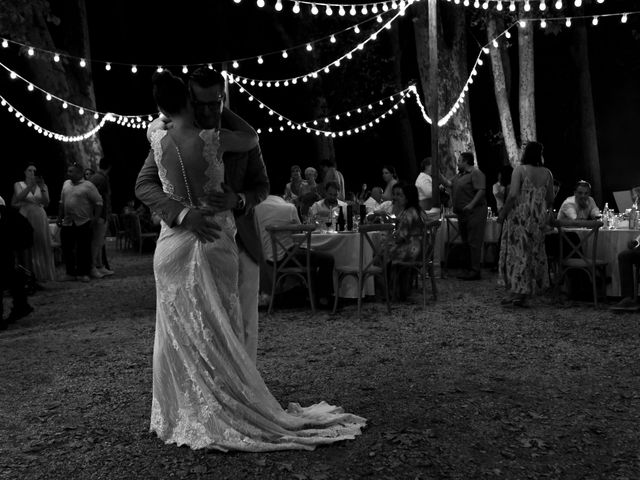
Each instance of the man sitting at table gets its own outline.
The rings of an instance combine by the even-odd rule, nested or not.
[[[377,186],[372,188],[369,198],[364,202],[366,209],[367,214],[372,213],[379,209],[382,202],[383,189]]]
[[[268,265],[272,266],[274,259],[270,233],[265,230],[268,225],[276,225],[280,226],[289,224],[300,225],[300,220],[295,206],[287,202],[281,197],[270,194],[264,201],[254,207],[254,215],[256,226],[261,238],[264,258]],[[315,251],[312,249],[310,253],[312,290],[317,298],[317,304],[321,307],[327,307],[331,304],[329,295],[332,295],[334,259],[330,254]],[[289,234],[284,234],[280,239],[283,245],[289,250],[293,248],[294,242]],[[283,261],[286,251],[278,244],[276,261]],[[306,253],[303,249],[296,254],[296,258],[304,265],[306,261]]]
[[[600,218],[601,214],[594,200],[590,195],[591,191],[591,185],[583,180],[579,180],[574,187],[574,196],[568,197],[562,204],[558,213],[557,220],[592,220]]]
[[[344,213],[346,213],[346,203],[338,199],[338,194],[339,186],[334,182],[328,182],[325,186],[325,198],[316,202],[309,208],[309,216],[322,217],[330,218],[333,208],[338,207],[344,207]]]

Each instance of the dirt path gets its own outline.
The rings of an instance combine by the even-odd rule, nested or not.
[[[234,479],[241,478],[319,480],[358,478],[457,479],[495,478],[640,479],[640,315],[615,315],[586,304],[562,306],[541,301],[529,310],[510,311],[497,306],[500,295],[493,278],[470,284],[448,279],[439,281],[440,299],[423,314],[419,297],[412,303],[394,305],[391,317],[378,304],[366,304],[362,322],[355,319],[355,307],[349,306],[334,317],[321,313],[311,318],[305,310],[279,311],[270,318],[262,315],[258,366],[268,386],[284,406],[291,400],[305,405],[322,399],[368,418],[370,424],[359,439],[311,451],[261,454],[203,452],[165,445],[148,433],[151,393],[155,294],[150,255],[120,254],[112,257],[117,276],[90,283],[54,284],[31,299],[37,311],[0,335],[0,478],[5,479]]]

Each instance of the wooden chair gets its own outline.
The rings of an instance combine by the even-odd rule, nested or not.
[[[431,280],[432,297],[434,301],[437,300],[437,290],[434,272],[434,257],[436,237],[439,228],[441,224],[441,220],[437,219],[427,223],[416,236],[420,238],[422,251],[422,256],[414,261],[391,261],[393,267],[407,268],[417,275],[420,280],[422,288],[423,306],[423,310],[426,309],[426,299],[427,275]],[[392,291],[395,291],[395,286],[396,277],[392,278]]]
[[[588,276],[592,286],[594,306],[598,307],[597,274],[601,273],[602,295],[606,295],[606,270],[607,262],[597,259],[597,243],[599,230],[603,225],[602,221],[592,220],[580,220],[576,221],[558,220],[553,220],[552,225],[558,230],[559,250],[558,272],[555,284],[556,291],[559,295],[560,284],[569,270],[584,271]],[[589,230],[583,235],[578,235],[574,232],[566,231],[573,228],[585,228]]]
[[[126,247],[126,231],[122,228],[119,215],[115,213],[111,213],[109,217],[109,228],[110,232],[116,239],[116,247],[121,250]]]
[[[157,232],[142,232],[139,216],[133,213],[123,214],[123,227],[125,232],[126,238],[125,242],[130,242],[130,244],[133,248],[137,244],[138,246],[139,254],[142,254],[144,240],[151,240],[155,243],[158,237]]]
[[[312,275],[310,254],[311,248],[311,234],[315,229],[315,225],[291,224],[285,225],[271,225],[264,227],[270,236],[272,247],[272,255],[273,261],[267,261],[267,265],[272,265],[272,286],[271,297],[267,314],[271,314],[278,284],[289,275],[299,278],[308,289],[312,313],[315,313],[315,302],[312,288],[311,273]],[[292,239],[293,247],[283,244],[284,238]],[[283,260],[278,260],[278,250],[286,252]],[[303,250],[305,254],[305,260],[304,265],[300,260],[299,255]],[[295,236],[293,234],[304,234]]]
[[[358,267],[338,267],[334,268],[334,275],[335,297],[333,311],[334,315],[337,310],[340,285],[343,279],[350,276],[356,278],[358,283],[358,296],[357,303],[358,319],[360,319],[363,289],[366,279],[370,276],[382,278],[384,287],[387,307],[387,312],[391,312],[389,300],[389,289],[387,275],[387,241],[375,242],[372,238],[371,234],[378,232],[387,232],[389,235],[396,227],[392,224],[367,224],[359,226],[359,258]],[[364,258],[365,245],[368,245],[372,251],[372,258],[366,265]]]
[[[444,245],[445,249],[443,263],[441,271],[441,277],[445,278],[448,270],[449,258],[452,248],[456,244],[461,244],[462,240],[458,222],[453,220],[457,220],[457,215],[453,214],[445,214],[443,217],[446,226],[447,238]]]

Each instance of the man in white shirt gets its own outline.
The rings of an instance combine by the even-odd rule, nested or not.
[[[346,203],[338,199],[338,194],[339,186],[334,182],[328,182],[325,186],[325,198],[314,203],[309,209],[309,215],[319,217],[330,217],[333,208],[338,207],[343,207],[346,214]]]
[[[262,242],[264,259],[270,267],[274,260],[270,233],[265,230],[268,225],[299,225],[300,221],[295,206],[287,202],[279,196],[269,195],[266,199],[255,207],[254,212],[256,227],[260,235]],[[310,254],[312,290],[314,291],[320,307],[327,307],[331,304],[329,297],[333,292],[333,276],[334,260],[331,255],[311,250]],[[293,239],[288,235],[280,236],[280,240],[284,247],[277,246],[276,261],[281,261],[285,258],[286,252],[284,248],[288,250],[294,246]],[[297,258],[304,264],[306,251],[302,250],[297,254]]]
[[[594,200],[590,195],[591,191],[591,185],[587,182],[582,180],[577,182],[574,191],[574,196],[567,198],[562,204],[557,216],[558,220],[592,220],[600,218],[601,214]]]
[[[432,188],[431,165],[431,157],[425,157],[421,163],[421,171],[416,180],[415,185],[418,191],[419,203],[422,209],[426,211],[432,209]]]
[[[372,188],[370,196],[364,203],[366,207],[367,214],[373,213],[379,209],[382,202],[383,189],[377,186]]]

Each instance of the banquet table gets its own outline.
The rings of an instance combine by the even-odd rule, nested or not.
[[[621,295],[621,286],[619,276],[619,270],[617,261],[617,257],[620,252],[626,249],[629,241],[635,239],[640,233],[640,231],[626,228],[610,229],[603,229],[601,228],[598,233],[598,240],[596,254],[597,258],[607,262],[607,276],[611,278],[611,282],[607,284],[606,295],[616,297]],[[589,229],[577,228],[579,229],[564,229],[570,231],[575,231],[578,235],[582,237],[588,234]],[[587,247],[590,251],[593,237],[587,241],[588,245]]]
[[[458,228],[458,219],[454,216],[449,216],[443,219],[441,226],[438,230],[436,238],[434,257],[434,263],[446,262],[446,244],[449,240],[449,236],[453,237],[452,243],[461,245],[462,241]],[[500,244],[501,226],[497,221],[497,217],[492,217],[487,219],[485,229],[484,244]],[[450,222],[449,229],[446,221]]]
[[[331,232],[325,233],[317,232],[313,232],[311,236],[311,248],[316,251],[330,254],[334,259],[335,267],[350,267],[358,269],[360,241],[360,235],[356,232]],[[340,298],[358,298],[358,287],[356,278],[349,276],[342,281],[338,295]],[[363,295],[375,295],[374,281],[372,277],[368,277],[365,282],[363,289]],[[364,259],[365,265],[371,261],[373,253],[371,248],[366,241],[364,244]],[[374,233],[371,236],[374,241],[381,238],[380,233]]]

